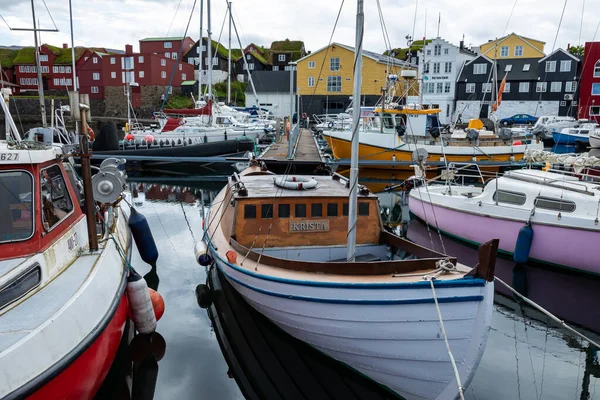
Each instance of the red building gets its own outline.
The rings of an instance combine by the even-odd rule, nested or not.
[[[157,54],[162,55],[166,58],[177,59],[177,53],[181,50],[180,60],[190,48],[194,46],[195,41],[189,37],[165,37],[161,38],[147,38],[139,40],[140,53],[145,54]]]
[[[581,77],[578,114],[578,118],[586,118],[600,123],[600,42],[586,42],[583,65]]]
[[[139,87],[148,86],[168,86],[170,82],[172,86],[180,86],[183,81],[194,78],[194,67],[188,63],[176,61],[161,54],[149,53],[134,53],[131,45],[126,45],[126,50],[124,54],[108,54],[100,52],[90,52],[83,57],[77,67],[80,92],[89,94],[91,98],[104,99],[105,87],[112,86],[120,86],[124,87],[129,83],[135,83],[132,93],[132,105],[139,108],[141,100],[139,93]]]

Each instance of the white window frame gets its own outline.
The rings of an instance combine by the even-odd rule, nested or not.
[[[111,79],[116,79],[116,73],[117,72],[113,71],[111,73]]]
[[[248,69],[251,71],[255,69],[255,64],[253,63],[248,63]]]
[[[166,71],[161,71],[161,78],[165,79],[166,77]]]
[[[600,106],[590,106],[589,113],[590,116],[600,116]],[[594,113],[593,114],[593,109],[595,108],[598,110]]]
[[[166,60],[165,59],[161,59],[161,66],[166,66]]]
[[[476,63],[478,64],[473,64],[473,73],[474,75],[485,74],[487,73],[487,63]]]
[[[95,71],[92,75],[92,79],[96,81],[100,80],[100,73],[96,72]]]
[[[433,62],[433,74],[439,74],[440,72],[440,64],[439,62],[435,62],[434,64]]]
[[[91,93],[97,93],[95,94],[99,93],[99,88],[96,86],[91,86]]]
[[[556,72],[556,61],[546,61],[545,66],[545,72]]]
[[[503,93],[509,93],[510,91],[510,82],[506,82],[503,90]]]
[[[278,61],[283,62],[281,61],[285,62],[286,61],[285,56],[285,54],[279,54],[278,57]]]
[[[543,93],[547,91],[547,82],[536,82],[536,93]]]
[[[176,52],[172,52],[171,54],[171,58],[175,60],[177,59],[178,53]]]
[[[443,86],[444,88],[443,82],[436,82],[436,93],[443,93],[444,91]]]
[[[182,73],[181,76],[182,81],[188,80],[186,78],[186,74],[184,73]]]
[[[512,70],[512,64],[507,64],[505,67],[504,72],[511,72]]]
[[[561,60],[560,63],[560,72],[570,72],[571,70],[572,60]]]
[[[523,67],[523,71],[528,72],[526,71],[530,71],[530,68],[531,64],[524,64]]]
[[[528,82],[520,82],[519,85],[519,93],[528,93],[530,89],[530,83]]]
[[[444,82],[444,93],[450,93],[451,89],[451,83],[449,82]]]
[[[138,74],[139,78],[144,78],[145,76],[145,71],[139,71]]]
[[[441,54],[441,45],[439,44],[435,44],[434,47],[434,56],[440,56]]]
[[[444,67],[444,72],[447,73],[451,73],[452,71],[452,62],[445,62]]]
[[[145,56],[142,55],[138,56],[138,63],[144,63],[144,57]]]
[[[523,56],[524,51],[524,47],[521,45],[517,46],[515,46],[514,51],[514,55],[515,57],[519,57]]]
[[[110,64],[114,64],[112,65],[116,64],[116,58],[114,57],[110,57]]]
[[[562,90],[562,82],[560,81],[552,81],[550,87],[550,92],[555,92],[553,93],[561,92]]]
[[[485,93],[491,93],[492,89],[492,84],[490,83],[483,83],[482,86],[482,92]]]
[[[39,57],[39,61],[42,62],[47,62],[48,60],[48,55],[44,54],[40,54]]]
[[[341,67],[340,60],[340,58],[338,57],[331,57],[330,60],[330,71],[339,71]]]
[[[170,48],[172,48],[172,42],[163,42],[163,46],[165,49]]]
[[[334,93],[338,93],[342,91],[342,77],[340,76],[328,76],[327,78],[327,82],[326,91],[329,92]]]
[[[565,92],[569,93],[573,93],[576,91],[577,85],[577,81],[569,81],[565,82]]]
[[[315,85],[315,80],[313,76],[308,76],[308,84],[307,82],[308,87],[314,87]]]
[[[274,71],[279,71],[279,66],[273,66],[272,69]]]
[[[308,64],[308,68],[310,69],[314,69],[316,64],[315,61],[309,61]]]
[[[475,93],[476,88],[476,84],[474,83],[467,83],[466,85],[465,92],[468,93]]]
[[[448,55],[449,53],[449,48],[444,48],[444,55]]]
[[[600,60],[598,60],[595,65],[593,75],[595,77],[600,77]]]
[[[510,53],[510,51],[509,46],[501,46],[500,57],[508,57]]]
[[[92,62],[95,64],[99,63],[98,62],[98,57],[92,57]]]

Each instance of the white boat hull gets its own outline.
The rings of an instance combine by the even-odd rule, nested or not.
[[[596,134],[594,133],[589,136],[589,138],[590,146],[593,148],[600,148],[600,134]]]
[[[355,284],[291,281],[271,277],[247,271],[220,258],[213,249],[212,253],[218,266],[238,292],[256,309],[289,334],[307,343],[333,358],[356,370],[409,400],[428,399],[455,399],[458,389],[443,338],[429,282],[380,284]],[[436,283],[436,292],[452,352],[464,387],[471,381],[485,348],[493,309],[493,284],[480,279],[464,279]]]

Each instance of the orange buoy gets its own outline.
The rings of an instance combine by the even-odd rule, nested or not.
[[[148,143],[152,143],[154,140],[154,139],[153,135],[149,134],[145,136],[144,141]]]
[[[237,259],[237,254],[235,251],[231,250],[230,250],[226,252],[226,255],[228,262],[232,263],[236,263]]]
[[[88,137],[89,135],[89,140],[92,140],[93,141],[95,137],[95,134],[92,128],[88,126],[87,125]]]
[[[150,296],[150,297],[153,307],[156,320],[159,321],[161,317],[162,317],[164,313],[165,307],[164,299],[162,297],[158,292],[151,288],[148,289]]]
[[[520,145],[524,144],[523,143],[521,140],[517,140],[513,142],[513,146]]]
[[[133,134],[130,133],[126,135],[125,138],[128,141],[133,141],[135,138]]]

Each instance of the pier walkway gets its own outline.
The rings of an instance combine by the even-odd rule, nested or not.
[[[324,167],[324,161],[321,156],[315,139],[309,129],[301,128],[298,139],[296,140],[291,159],[287,159],[289,148],[288,140],[285,135],[281,136],[280,140],[272,144],[260,158],[267,166],[269,170],[277,173],[281,173],[285,171],[296,173],[319,173]]]

